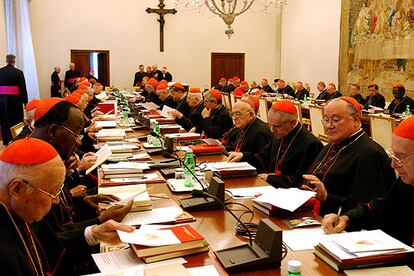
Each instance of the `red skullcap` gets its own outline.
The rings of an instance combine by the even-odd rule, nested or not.
[[[161,81],[157,87],[157,90],[164,90],[168,88],[168,85],[166,83],[162,82]]]
[[[397,127],[394,132],[395,135],[400,137],[405,138],[412,140],[414,140],[414,116],[411,116],[400,123]]]
[[[190,87],[189,90],[190,93],[201,93],[201,91],[200,87]]]
[[[222,77],[221,79],[220,77],[220,81],[227,81],[226,78]]]
[[[147,83],[149,85],[155,87],[153,88],[157,88],[158,84],[159,85],[158,81],[154,78],[150,78]]]
[[[30,111],[36,108],[37,108],[38,105],[40,100],[38,99],[32,99],[26,106],[26,111]]]
[[[347,102],[352,104],[358,112],[359,113],[361,114],[362,110],[362,105],[358,103],[359,102],[355,99],[351,97],[347,96],[342,96],[338,98],[341,99]]]
[[[58,156],[57,151],[48,143],[42,140],[34,138],[26,137],[28,138],[21,139],[11,143],[3,150],[0,156],[0,161],[11,164],[27,165],[40,164],[49,161]]]
[[[239,84],[243,85],[247,85],[249,83],[247,81],[243,81]]]
[[[184,88],[182,84],[178,82],[177,82],[173,84],[173,86],[182,90],[184,90]]]
[[[318,84],[319,85],[324,85],[325,87],[325,83],[323,81],[319,81]]]
[[[93,78],[90,78],[88,82],[91,83],[97,81]]]
[[[260,104],[259,99],[258,97],[254,96],[245,96],[247,97],[242,97],[241,101],[246,103],[250,105],[253,109],[255,111],[257,111],[259,107]]]
[[[272,110],[280,111],[283,112],[292,114],[297,113],[297,110],[295,106],[291,101],[285,100],[275,102],[272,106]]]
[[[393,88],[406,88],[403,86],[405,85],[401,83],[397,83],[393,85]]]
[[[64,100],[69,102],[73,104],[77,104],[79,101],[81,97],[81,95],[76,93],[75,93],[73,94],[72,94],[64,98]]]
[[[278,81],[279,84],[284,84],[286,82],[284,80],[280,79]]]
[[[268,79],[266,78],[262,78],[262,80],[265,80],[263,81],[268,82]]]
[[[209,91],[212,96],[219,100],[222,100],[222,95],[220,91],[215,89],[213,89]]]
[[[330,86],[334,88],[335,89],[336,89],[336,85],[333,83],[329,83],[328,86]]]
[[[45,100],[40,100],[34,114],[34,121],[36,121],[40,119],[42,117],[52,108],[58,103],[64,100],[61,98],[55,97],[51,97],[53,98],[43,99]]]

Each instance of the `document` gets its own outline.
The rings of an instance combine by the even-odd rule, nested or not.
[[[97,158],[96,162],[88,169],[86,171],[86,175],[93,171],[95,169],[104,162],[110,157],[112,153],[108,145],[105,144],[105,145],[98,150],[95,154]]]
[[[180,244],[181,242],[171,230],[166,229],[162,230],[152,229],[137,229],[130,233],[117,230],[118,235],[121,241],[125,243],[135,244],[152,247],[169,245]]]
[[[270,204],[279,208],[293,212],[314,196],[315,196],[315,192],[311,191],[307,191],[296,188],[282,189],[284,188],[277,188],[279,189],[272,190],[254,199],[254,201]]]
[[[226,189],[231,192],[233,196],[233,198],[237,199],[250,198],[254,198],[261,195],[272,191],[277,189],[272,186],[269,185],[267,186],[250,187],[244,188],[238,188]]]
[[[412,270],[407,266],[395,266],[393,267],[384,267],[376,268],[364,269],[346,270],[344,271],[346,275],[351,276],[412,276],[414,275],[414,271]]]
[[[209,170],[215,171],[234,170],[239,170],[237,171],[244,170],[255,170],[257,169],[249,164],[250,163],[244,162],[210,162],[206,164],[206,169]]]
[[[293,230],[283,231],[282,236],[283,242],[293,251],[308,250],[312,250],[326,234],[321,227],[316,228],[298,229]]]
[[[170,118],[172,116],[169,113],[169,112],[174,111],[176,110],[166,105],[165,104],[160,112],[160,116],[161,115],[166,118]]]
[[[206,275],[211,276],[219,276],[219,274],[214,265],[206,265],[208,266],[195,267],[191,268],[187,268],[187,272],[188,271],[194,276]]]
[[[95,122],[97,127],[108,128],[116,128],[117,124],[116,125],[116,121],[110,120],[106,120],[102,121],[97,121]]]
[[[156,208],[150,211],[136,212],[132,213],[128,213],[126,217],[123,219],[122,223],[129,225],[139,225],[148,224],[163,223],[172,222],[176,221],[176,218],[180,216],[184,212],[181,208],[174,206],[170,207]]]

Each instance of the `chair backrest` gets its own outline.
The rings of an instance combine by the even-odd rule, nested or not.
[[[392,134],[396,126],[396,122],[394,118],[385,117],[380,115],[369,115],[370,119],[371,138],[376,142],[382,146],[385,150],[390,149],[391,145]]]
[[[12,136],[13,139],[21,132],[24,126],[24,123],[22,122],[19,123],[11,127],[10,129]]]
[[[259,101],[259,112],[258,116],[263,122],[268,123],[268,109],[269,111],[267,100],[264,98],[260,98]]]
[[[302,107],[300,103],[298,102],[292,102],[294,103],[297,110],[298,117],[298,121],[302,124],[303,124],[302,119]]]
[[[311,123],[311,129],[313,134],[317,137],[319,137],[320,134],[325,135],[325,132],[324,127],[322,123],[323,115],[323,107],[322,107],[315,105],[309,105],[309,111]]]
[[[236,101],[234,93],[231,92],[230,95],[230,103],[232,107],[236,102]]]
[[[227,93],[225,92],[221,92],[223,101],[222,102],[224,106],[227,110],[231,110],[232,107],[230,99],[230,95]]]
[[[323,134],[319,134],[318,138],[322,143],[324,145],[328,144],[330,142],[327,136],[328,135]]]

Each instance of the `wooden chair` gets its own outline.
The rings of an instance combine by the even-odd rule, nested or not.
[[[318,138],[322,143],[324,145],[328,144],[330,142],[327,136],[328,135],[323,134],[319,134]]]
[[[141,88],[137,86],[133,86],[132,89],[133,92],[138,92],[140,89]]]
[[[302,112],[302,107],[301,103],[295,101],[294,103],[297,110],[298,118],[298,120],[299,122],[310,130],[311,123],[310,119],[304,118],[303,119]]]
[[[11,127],[10,129],[12,136],[13,139],[21,132],[24,126],[24,123],[22,122],[19,123]]]
[[[259,112],[258,116],[263,122],[268,123],[268,112],[269,108],[268,107],[268,103],[266,99],[264,98],[259,98]]]
[[[231,111],[232,107],[231,103],[230,96],[228,93],[224,92],[221,92],[223,101],[222,102],[224,106],[227,110]]]
[[[231,108],[236,102],[236,101],[234,93],[231,93],[230,91],[230,102]]]
[[[311,132],[318,138],[321,133],[321,135],[325,135],[325,132],[324,127],[322,123],[323,115],[323,107],[322,107],[315,105],[309,105],[309,109],[311,125]]]
[[[369,115],[370,119],[370,123],[371,137],[374,141],[381,145],[385,150],[390,149],[391,145],[392,134],[396,126],[396,122],[395,118],[385,117],[386,116],[377,115],[371,114],[373,115]]]

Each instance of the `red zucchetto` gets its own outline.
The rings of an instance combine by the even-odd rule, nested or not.
[[[59,102],[63,101],[63,98],[53,97],[52,98],[44,99],[45,100],[40,100],[34,114],[34,121],[37,121]]]
[[[355,99],[351,97],[347,96],[342,96],[338,98],[341,99],[347,102],[352,104],[359,113],[361,114],[362,110],[362,105],[358,103],[359,102]]]
[[[26,106],[26,111],[30,111],[36,108],[37,108],[38,105],[40,100],[38,99],[32,99]]]
[[[201,93],[201,91],[200,87],[190,87],[189,89],[189,93]]]
[[[275,102],[272,106],[272,110],[280,111],[283,112],[292,114],[297,113],[297,110],[295,106],[291,101],[285,100]]]
[[[213,97],[219,100],[222,100],[222,95],[220,91],[215,89],[211,89],[209,92]]]
[[[396,128],[394,132],[395,135],[400,137],[405,138],[412,140],[414,140],[414,116],[411,116],[400,123]]]
[[[250,105],[253,109],[255,111],[257,111],[260,105],[259,98],[255,96],[244,96],[246,97],[242,97],[241,101],[246,103]]]
[[[40,164],[51,160],[55,158],[58,154],[56,150],[48,143],[42,140],[35,138],[31,138],[27,138],[21,139],[11,143],[3,150],[0,156],[0,161],[11,164],[25,165],[29,165]]]

